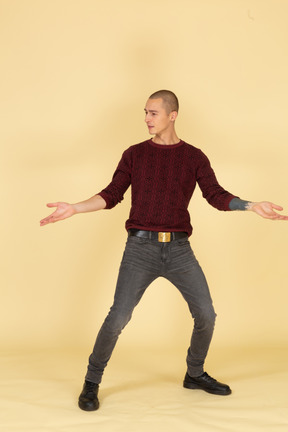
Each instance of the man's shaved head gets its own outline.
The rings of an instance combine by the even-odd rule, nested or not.
[[[178,112],[179,108],[179,104],[178,99],[174,93],[168,90],[161,90],[152,94],[149,98],[150,99],[156,99],[161,98],[163,101],[163,105],[167,113],[168,114],[169,114],[173,111],[174,111]]]

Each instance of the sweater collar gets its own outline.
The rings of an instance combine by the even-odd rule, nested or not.
[[[178,143],[169,145],[159,144],[154,143],[152,139],[149,139],[147,142],[154,147],[162,149],[171,149],[179,147],[184,144],[184,140],[183,142],[180,138],[180,141]]]

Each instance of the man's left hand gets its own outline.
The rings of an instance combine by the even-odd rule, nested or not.
[[[253,202],[249,203],[247,210],[250,210],[254,212],[264,218],[275,220],[288,220],[288,216],[285,216],[278,213],[274,210],[281,211],[283,210],[283,207],[280,206],[272,203],[264,201],[265,202]]]

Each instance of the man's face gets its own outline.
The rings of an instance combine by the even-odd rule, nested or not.
[[[148,127],[149,133],[152,135],[159,135],[169,130],[174,127],[174,122],[171,118],[172,113],[168,114],[163,104],[163,100],[160,98],[158,99],[148,99],[144,110],[145,112],[145,121]]]

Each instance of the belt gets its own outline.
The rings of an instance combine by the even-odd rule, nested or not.
[[[180,239],[188,236],[189,235],[185,232],[157,232],[144,230],[130,229],[128,231],[128,236],[136,236],[142,238],[146,238],[152,240],[158,240],[158,242],[170,242],[174,240]]]

